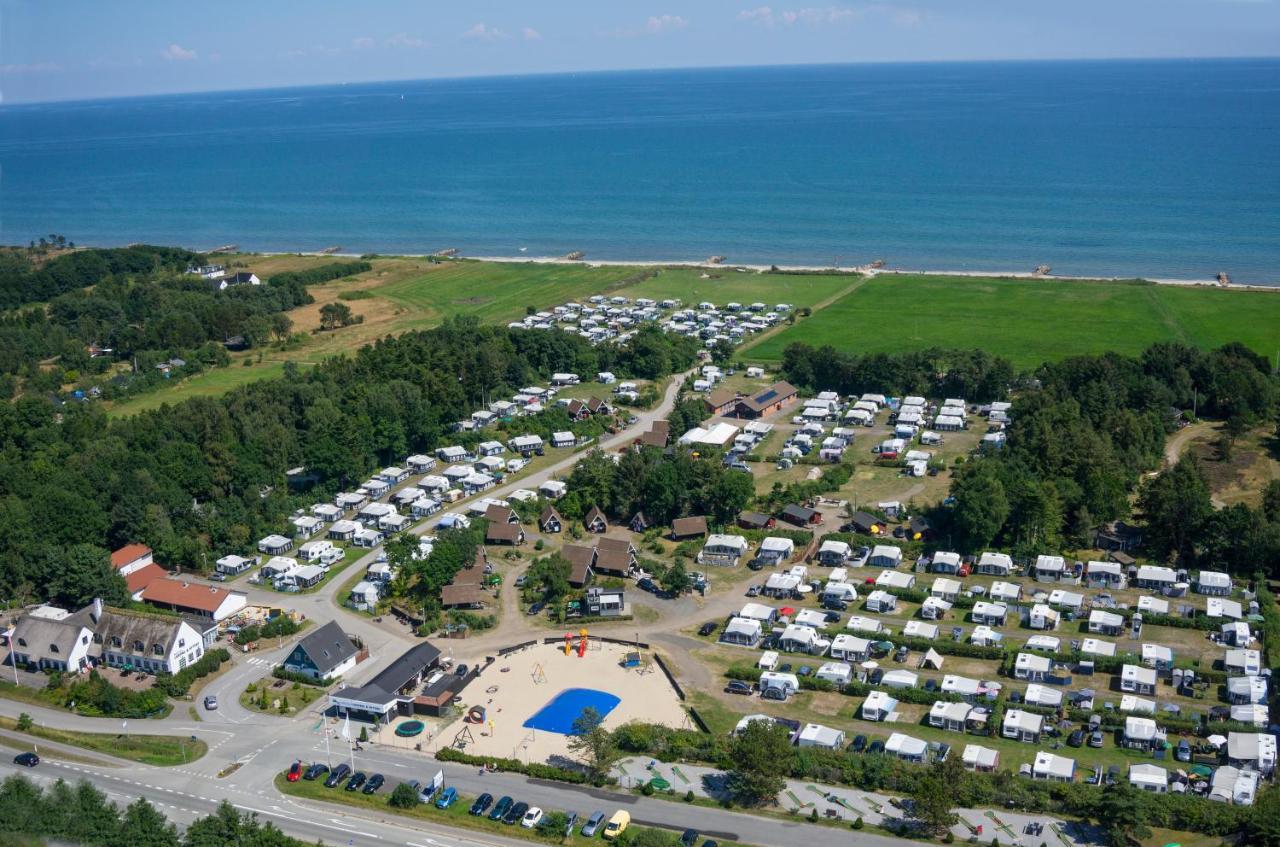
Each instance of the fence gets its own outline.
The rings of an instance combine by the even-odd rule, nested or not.
[[[680,700],[683,701],[687,699],[685,693],[660,655],[654,652],[653,658],[655,662],[662,671],[677,694]]]

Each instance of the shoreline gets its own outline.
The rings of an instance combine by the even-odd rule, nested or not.
[[[845,267],[743,263],[713,263],[703,260],[651,260],[568,259],[554,256],[531,256],[469,255],[461,253],[445,256],[434,253],[378,253],[385,258],[403,258],[477,261],[510,264],[528,264],[600,267],[663,267],[764,273],[775,269],[780,273],[877,276],[911,275],[1058,281],[1067,282],[1075,281],[1113,283],[1143,281],[1159,285],[1187,287],[1207,287],[1225,290],[1280,292],[1280,280],[1274,283],[1221,283],[1211,278],[1186,278],[1039,274],[1034,272],[999,270],[988,271],[896,268],[874,268],[868,265]],[[259,255],[299,255],[325,257],[359,258],[363,253],[308,251],[278,251],[247,251]]]

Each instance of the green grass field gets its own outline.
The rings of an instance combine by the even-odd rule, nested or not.
[[[94,752],[155,766],[173,766],[193,762],[206,754],[208,749],[205,741],[166,735],[130,735],[71,731],[33,725],[20,733],[53,742],[74,746]],[[0,717],[0,728],[17,732],[17,721],[7,717]]]
[[[437,324],[446,317],[458,314],[472,314],[487,322],[511,321],[523,317],[529,305],[540,310],[602,292],[644,272],[643,268],[621,267],[594,267],[576,264],[491,263],[466,261],[441,263],[420,275],[387,283],[370,289],[373,294],[418,311],[423,324]]]
[[[783,301],[797,307],[811,307],[837,294],[858,280],[854,275],[808,275],[741,272],[730,269],[663,268],[658,275],[620,289],[617,293],[631,297],[646,297],[657,300],[676,297],[689,306],[704,300],[722,305],[732,301],[743,303],[764,302],[770,307]],[[704,273],[711,277],[703,280]]]
[[[1280,294],[1160,285],[1057,280],[1036,280],[900,275],[884,275],[875,278],[813,316],[762,341],[745,357],[752,360],[777,361],[787,345],[798,340],[816,346],[830,344],[851,353],[897,352],[928,347],[981,348],[1006,357],[1022,368],[1069,356],[1112,351],[1134,355],[1153,342],[1174,340],[1211,348],[1236,339],[1268,357],[1280,352]]]

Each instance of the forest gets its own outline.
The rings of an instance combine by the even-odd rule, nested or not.
[[[55,595],[68,601],[111,582],[105,552],[131,540],[149,544],[162,564],[202,571],[227,552],[247,550],[261,536],[281,529],[284,516],[364,480],[370,473],[408,455],[456,441],[453,424],[489,402],[559,371],[588,373],[609,369],[626,376],[689,368],[697,350],[691,342],[645,328],[622,347],[593,347],[577,336],[482,326],[473,318],[458,318],[434,329],[381,340],[348,357],[338,357],[305,372],[288,365],[283,379],[257,381],[218,398],[198,398],[114,421],[96,404],[55,405],[48,397],[26,395],[0,406],[0,562],[0,596],[26,602]],[[284,472],[303,465],[318,481],[309,490],[291,492]]]

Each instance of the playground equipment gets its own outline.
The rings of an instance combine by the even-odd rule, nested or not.
[[[474,738],[470,730],[470,726],[464,723],[461,729],[455,736],[452,742],[452,747],[461,750],[465,749],[468,743],[474,743]]]
[[[410,720],[402,723],[395,728],[395,735],[402,737],[414,737],[419,735],[425,730],[425,725],[422,721],[414,720]]]
[[[464,721],[469,723],[482,724],[485,722],[487,713],[486,708],[480,705],[470,707]]]
[[[584,656],[588,646],[588,630],[584,628],[579,631],[580,639],[578,649],[578,655],[580,658]]]
[[[622,667],[630,669],[639,667],[641,664],[641,653],[637,651],[626,652],[622,661]]]
[[[537,684],[545,683],[547,679],[543,665],[540,663],[535,666],[532,677],[534,683]]]

